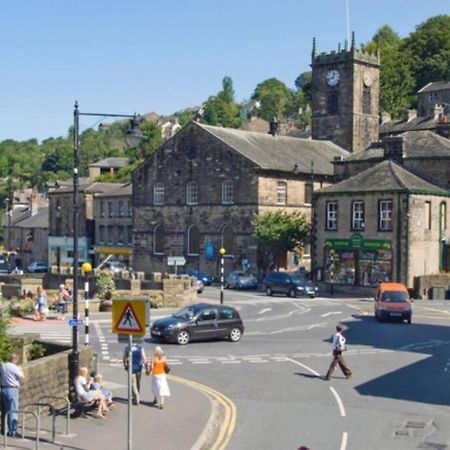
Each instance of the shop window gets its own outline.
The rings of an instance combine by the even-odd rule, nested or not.
[[[351,207],[352,211],[351,212],[351,216],[352,220],[351,225],[352,230],[364,230],[364,202],[362,201],[353,201]]]
[[[232,180],[224,180],[222,184],[222,204],[232,204],[234,200],[233,197],[234,192],[233,191],[233,184]]]
[[[359,284],[363,286],[378,286],[379,283],[392,280],[392,254],[391,250],[360,250],[359,254],[358,269],[358,274]]]
[[[155,183],[153,191],[153,201],[154,205],[159,206],[164,205],[164,201],[165,191],[163,183],[157,182],[159,183]]]
[[[186,204],[190,205],[194,205],[198,204],[198,187],[196,182],[192,181],[186,184]]]
[[[162,255],[164,254],[165,244],[165,230],[163,225],[159,224],[160,225],[155,226],[153,233],[153,253],[156,255]]]
[[[379,215],[378,213],[379,218],[378,223],[379,221],[379,231],[392,231],[392,216],[393,204],[392,200],[380,200],[379,203]]]
[[[425,204],[425,216],[424,214],[425,225],[427,230],[431,230],[432,221],[431,210],[431,201],[426,201]]]
[[[188,240],[187,244],[188,250],[188,255],[193,256],[198,256],[199,254],[200,242],[200,235],[199,230],[197,226],[190,226],[187,234]]]
[[[287,201],[287,183],[283,181],[278,181],[277,190],[277,204],[280,205],[286,205]]]
[[[338,228],[338,202],[336,201],[330,201],[326,203],[326,230],[337,230]]]
[[[227,225],[223,227],[222,232],[221,247],[225,249],[226,251],[226,255],[229,256],[234,254],[234,233],[231,227]]]

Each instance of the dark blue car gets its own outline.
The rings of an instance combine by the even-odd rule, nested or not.
[[[202,281],[204,285],[208,286],[212,284],[213,279],[212,277],[201,272],[196,269],[187,269],[185,270],[177,273],[180,275],[187,274],[185,275],[193,276]]]

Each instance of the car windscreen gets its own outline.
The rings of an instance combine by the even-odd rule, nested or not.
[[[173,314],[173,317],[181,319],[191,320],[200,310],[200,307],[188,306]]]
[[[291,275],[290,277],[293,282],[297,284],[302,284],[306,283],[306,279],[298,275]]]
[[[398,291],[383,291],[381,295],[381,301],[385,302],[389,302],[396,303],[406,302],[409,300],[409,296],[406,292]]]

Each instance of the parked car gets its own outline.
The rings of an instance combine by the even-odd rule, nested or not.
[[[306,296],[313,298],[317,295],[318,289],[316,285],[297,274],[294,274],[286,272],[272,272],[265,277],[264,282],[265,293],[270,296],[276,293],[286,294],[289,297]]]
[[[212,283],[213,279],[212,277],[201,272],[196,269],[185,269],[187,270],[179,271],[178,274],[180,275],[185,274],[191,276],[193,276],[200,280],[205,284],[203,285],[210,286]]]
[[[48,264],[42,261],[34,261],[36,262],[31,262],[27,267],[27,271],[30,273],[47,272],[48,270]]]
[[[195,340],[207,340],[219,338],[228,339],[233,342],[239,341],[244,331],[244,326],[238,312],[232,306],[217,305],[202,303],[187,306],[169,317],[157,320],[151,325],[151,337],[183,345]]]
[[[201,294],[203,292],[204,288],[204,284],[201,280],[197,279],[196,281],[197,285],[197,293]]]
[[[128,267],[127,266],[124,262],[120,261],[108,261],[108,262],[104,264],[103,268],[112,271],[113,273],[117,273],[121,271],[128,271]]]
[[[388,319],[398,319],[402,321],[405,320],[409,323],[411,323],[412,317],[412,300],[406,287],[406,286],[400,283],[392,283],[386,282],[380,284],[376,291],[374,307],[374,314],[378,321],[382,321]]]
[[[257,289],[257,280],[253,274],[236,271],[233,272],[230,272],[227,276],[225,280],[225,288],[246,289]]]

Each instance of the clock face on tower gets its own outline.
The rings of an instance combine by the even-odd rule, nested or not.
[[[330,69],[332,70],[329,70],[326,77],[327,83],[327,84],[331,86],[335,86],[339,83],[340,79],[340,75],[339,71],[335,69]]]

